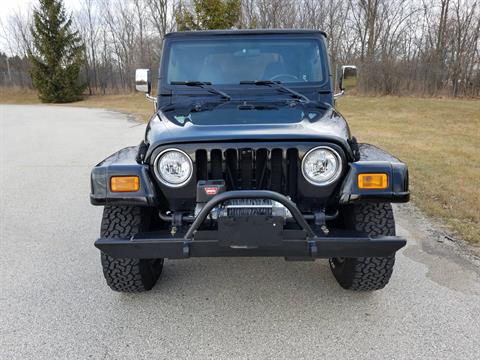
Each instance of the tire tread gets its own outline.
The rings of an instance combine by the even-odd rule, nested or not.
[[[330,259],[330,265],[333,273],[340,285],[344,288],[357,291],[370,291],[382,289],[387,285],[392,275],[395,262],[395,254],[385,257],[371,257],[347,258],[340,266],[335,263],[335,259]],[[395,235],[395,224],[392,207],[390,203],[366,203],[353,206],[345,213],[345,221],[348,228],[363,232],[373,236],[384,235],[391,236]]]
[[[130,258],[114,258],[102,252],[101,255],[101,260],[104,276],[109,287],[113,290],[121,292],[140,292],[150,290],[155,284],[161,272],[163,264],[163,259],[155,259],[151,260]],[[138,233],[148,226],[148,217],[143,208],[131,206],[105,206],[101,226],[101,236],[107,238],[128,238]]]

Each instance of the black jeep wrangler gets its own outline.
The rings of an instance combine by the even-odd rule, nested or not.
[[[395,236],[395,226],[391,203],[409,201],[407,165],[386,152],[369,144],[359,144],[351,134],[346,121],[334,108],[335,97],[356,84],[356,67],[344,65],[338,75],[341,93],[335,95],[324,32],[301,30],[250,30],[245,31],[207,31],[171,33],[166,36],[158,80],[158,96],[151,97],[150,70],[140,69],[136,71],[136,87],[155,102],[155,112],[148,124],[144,140],[137,146],[124,148],[98,164],[91,172],[91,204],[104,206],[100,237],[94,245],[101,250],[101,261],[107,284],[114,290],[128,292],[150,290],[161,274],[164,259],[182,259],[193,257],[273,256],[293,260],[329,259],[331,270],[342,288],[356,290],[375,290],[383,288],[391,277],[396,251],[406,244],[405,239]]]

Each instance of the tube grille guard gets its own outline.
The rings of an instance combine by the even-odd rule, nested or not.
[[[219,194],[209,200],[198,214],[195,220],[190,227],[185,235],[185,239],[193,239],[196,229],[197,231],[211,211],[218,205],[228,200],[237,199],[268,199],[276,201],[285,206],[290,212],[297,223],[307,234],[309,238],[315,238],[316,236],[314,232],[302,215],[296,204],[285,196],[276,192],[265,190],[239,190],[237,191],[230,191]]]

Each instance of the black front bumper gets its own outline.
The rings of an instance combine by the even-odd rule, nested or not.
[[[285,239],[280,246],[276,246],[248,248],[220,246],[217,240],[210,239],[204,240],[195,240],[164,238],[157,237],[151,238],[136,238],[129,240],[102,238],[96,241],[95,246],[105,253],[113,257],[124,258],[166,258],[175,259],[193,257],[234,257],[238,256],[249,257],[255,256],[274,257],[322,258],[339,257],[383,257],[391,255],[406,244],[405,240],[397,236],[367,237],[328,236],[314,239]]]
[[[406,244],[406,240],[396,236],[379,236],[373,237],[362,233],[347,231],[332,230],[326,234],[321,230],[310,226],[294,203],[286,197],[278,193],[269,191],[256,190],[254,191],[231,191],[220,194],[211,199],[200,212],[186,232],[179,232],[173,235],[168,231],[141,233],[129,239],[107,238],[100,238],[95,242],[95,246],[108,255],[118,258],[166,258],[175,259],[193,257],[216,257],[253,256],[301,258],[360,257],[385,257],[393,254]],[[240,198],[263,199],[269,199],[280,202],[287,207],[300,229],[282,229],[268,232],[268,226],[278,226],[281,219],[273,217],[263,217],[250,222],[247,218],[239,221],[240,226],[233,226],[230,233],[220,226],[218,230],[200,230],[201,226],[213,208],[227,200]]]

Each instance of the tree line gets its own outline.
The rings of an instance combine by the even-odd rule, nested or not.
[[[81,80],[90,94],[100,94],[133,91],[134,68],[151,68],[155,72],[160,60],[163,36],[170,31],[224,28],[297,28],[320,29],[327,33],[332,70],[343,64],[358,65],[360,77],[360,92],[372,94],[393,95],[413,94],[427,96],[480,96],[480,0],[218,0],[79,0],[79,6],[70,12],[73,27],[78,33],[83,43],[84,59],[81,70]],[[0,33],[7,53],[0,53],[0,86],[31,86],[29,54],[35,43],[32,33],[33,12],[24,13],[16,12],[0,25]]]

